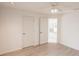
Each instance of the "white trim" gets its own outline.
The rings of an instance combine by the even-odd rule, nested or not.
[[[1,55],[11,52],[23,49],[21,48],[17,48],[19,49],[14,49],[5,51],[1,51],[0,54]]]

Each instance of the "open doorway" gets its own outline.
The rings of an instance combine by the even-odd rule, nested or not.
[[[57,18],[49,18],[48,21],[48,43],[57,43]]]

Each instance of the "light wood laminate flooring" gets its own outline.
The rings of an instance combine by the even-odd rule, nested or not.
[[[47,43],[49,44],[44,44],[39,46],[31,47],[26,48],[16,51],[4,54],[1,56],[79,56],[79,51],[77,50],[75,50],[73,49],[60,44]]]

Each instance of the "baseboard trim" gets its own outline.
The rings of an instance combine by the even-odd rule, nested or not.
[[[49,43],[47,41],[46,43],[38,44],[33,47],[36,47],[47,44]]]
[[[17,51],[25,48],[34,47],[42,46],[43,45],[48,44],[48,42],[44,43],[43,43],[39,45],[40,44],[33,46],[32,46],[21,48],[11,50],[3,51],[0,52],[0,56],[4,55],[4,54]]]
[[[75,50],[79,51],[79,50],[72,47],[68,45],[63,43],[58,43],[60,44],[67,47],[72,49]]]
[[[39,45],[44,45],[49,43],[47,42],[43,43]]]
[[[16,51],[21,50],[23,48],[19,48],[17,49],[5,51],[1,51],[0,53],[0,57],[1,56],[4,54]]]

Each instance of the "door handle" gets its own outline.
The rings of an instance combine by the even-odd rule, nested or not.
[[[41,31],[40,33],[42,33]]]
[[[21,33],[24,35],[26,35],[26,33]]]

